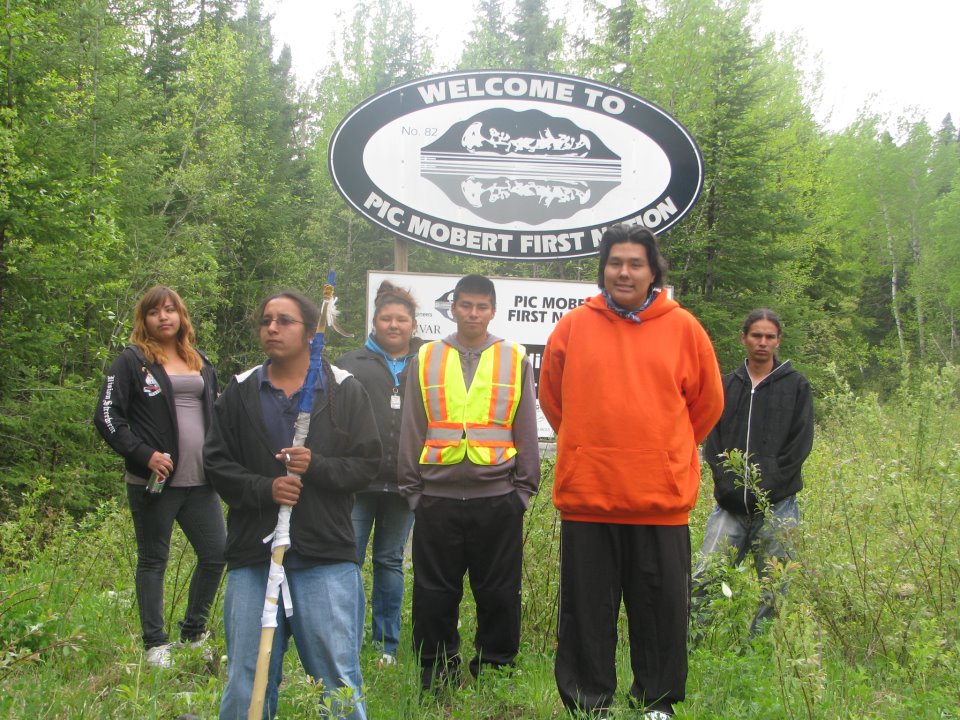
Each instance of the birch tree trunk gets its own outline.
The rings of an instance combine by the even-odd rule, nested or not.
[[[907,358],[903,326],[898,305],[899,299],[899,284],[898,267],[894,245],[894,241],[889,214],[889,209],[886,202],[882,202],[882,211],[886,233],[887,249],[891,264],[891,307],[896,327],[902,366],[906,366]]]

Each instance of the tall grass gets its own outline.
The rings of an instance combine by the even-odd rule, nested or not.
[[[796,538],[796,558],[775,570],[774,581],[788,579],[791,586],[780,616],[767,633],[750,641],[747,632],[760,592],[751,566],[726,567],[721,578],[731,592],[715,597],[704,637],[691,652],[687,702],[678,708],[678,718],[952,719],[960,718],[960,414],[960,374],[954,367],[910,379],[882,405],[874,396],[856,396],[840,384],[819,401],[816,445],[805,469],[806,488],[801,495],[803,520]],[[133,587],[135,546],[126,507],[109,501],[79,521],[46,509],[50,487],[40,479],[12,518],[0,525],[0,716],[7,718],[173,718],[184,711],[215,718],[225,679],[219,599],[212,619],[217,657],[207,662],[199,651],[178,650],[173,669],[164,671],[143,665]],[[438,697],[421,701],[409,634],[409,592],[398,665],[379,669],[372,647],[362,655],[370,718],[551,718],[563,716],[552,674],[558,576],[558,521],[549,498],[552,467],[547,460],[543,491],[529,507],[525,532],[523,646],[516,671],[510,675],[491,674]],[[286,718],[315,717],[319,696],[289,652],[279,713]],[[176,621],[185,604],[193,557],[184,537],[176,532],[167,579],[167,620]],[[697,548],[712,501],[708,477],[691,520],[692,543]],[[463,652],[470,652],[475,617],[467,594],[462,615]],[[629,662],[624,648],[619,658],[621,688],[629,687]],[[635,717],[622,698],[613,709],[612,718]]]

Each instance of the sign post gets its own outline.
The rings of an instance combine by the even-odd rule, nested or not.
[[[394,269],[398,272],[407,272],[408,268],[408,245],[406,241],[398,237],[394,241]]]

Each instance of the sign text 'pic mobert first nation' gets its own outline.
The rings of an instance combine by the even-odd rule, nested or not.
[[[604,229],[618,222],[641,224],[658,234],[674,225],[695,204],[703,184],[703,160],[693,138],[673,117],[652,103],[612,86],[572,76],[514,71],[466,71],[433,76],[399,85],[366,100],[347,115],[332,135],[329,152],[331,174],[339,191],[358,212],[397,236],[441,250],[496,259],[553,260],[595,255]]]

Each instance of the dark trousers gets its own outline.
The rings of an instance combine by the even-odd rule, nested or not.
[[[610,706],[616,687],[616,666],[617,624],[621,599],[626,607],[633,682],[629,692],[637,705],[650,709],[672,712],[672,704],[684,700],[687,671],[687,629],[690,580],[690,544],[688,526],[628,525],[561,521],[561,584],[555,676],[563,704],[570,710],[592,711]]]
[[[168,635],[164,626],[164,579],[174,521],[178,522],[197,555],[197,562],[190,584],[185,618],[180,624],[181,641],[193,641],[204,633],[209,610],[217,592],[224,567],[225,526],[219,497],[210,485],[183,488],[167,487],[158,495],[148,495],[143,486],[127,484],[127,494],[137,540],[137,562],[135,584],[144,644],[148,648],[168,643]]]
[[[515,493],[492,498],[461,500],[422,496],[416,509],[412,548],[414,572],[412,616],[414,649],[420,656],[422,688],[458,672],[460,637],[457,629],[464,575],[468,573],[477,611],[476,654],[470,661],[470,671],[477,676],[482,665],[498,667],[512,664],[519,649],[521,602],[522,540],[523,503]]]

